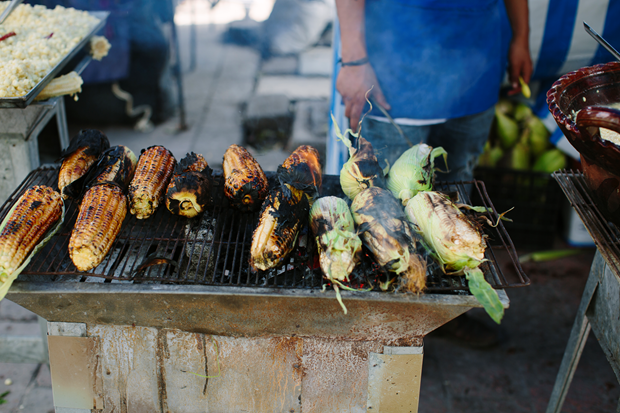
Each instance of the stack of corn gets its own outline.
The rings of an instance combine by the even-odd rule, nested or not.
[[[484,151],[478,161],[478,166],[491,167],[501,167],[518,170],[551,173],[566,166],[566,158],[564,154],[550,143],[549,138],[550,134],[540,118],[533,114],[529,106],[521,102],[513,102],[507,99],[500,99],[495,108],[495,120],[490,139],[485,146]]]

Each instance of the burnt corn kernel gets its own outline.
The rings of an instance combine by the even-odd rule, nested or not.
[[[63,151],[62,162],[59,172],[58,181],[58,187],[64,199],[68,195],[64,193],[64,189],[69,185],[85,175],[91,166],[97,161],[99,157],[110,145],[107,137],[99,131],[94,129],[86,129],[80,131],[71,141],[69,146]]]
[[[79,271],[87,271],[99,265],[109,251],[115,239],[120,232],[122,224],[127,212],[127,200],[121,188],[115,185],[103,184],[91,187],[84,195],[80,207],[79,213],[72,231],[69,243],[69,254],[74,264]]]
[[[169,182],[173,174],[176,163],[175,159],[171,152],[162,146],[153,146],[143,151],[138,161],[134,176],[129,186],[129,191],[130,213],[140,219],[145,219],[149,217],[154,213],[163,197]]]
[[[19,267],[52,226],[56,224],[62,214],[62,199],[59,193],[44,185],[38,185],[28,189],[19,199],[0,236],[0,282],[4,282],[2,274],[11,274]]]
[[[244,212],[254,211],[260,208],[268,193],[268,184],[266,176],[260,165],[252,155],[244,148],[238,145],[234,144],[228,148],[223,157],[223,168],[225,180],[224,191],[232,206]]]
[[[280,182],[288,184],[298,189],[303,190],[311,201],[319,195],[322,183],[322,171],[320,161],[320,155],[316,149],[308,145],[301,145],[292,153],[289,156],[278,169],[277,173]]]

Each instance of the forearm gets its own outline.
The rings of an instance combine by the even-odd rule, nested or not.
[[[365,0],[336,0],[336,5],[340,28],[341,46],[341,57],[344,62],[357,60],[367,56],[365,37]]]
[[[527,0],[504,0],[504,2],[512,30],[512,41],[519,43],[529,48],[529,13]]]

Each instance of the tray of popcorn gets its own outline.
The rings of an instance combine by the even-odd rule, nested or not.
[[[94,34],[104,27],[109,12],[105,11],[88,12],[59,6],[53,9],[38,5],[20,4],[0,26],[0,108],[24,108],[34,101],[64,94],[69,94],[81,91],[81,79],[78,73],[69,73],[55,80],[69,62],[80,53],[86,54],[82,68],[92,58],[99,59],[107,53],[109,44],[105,38]],[[0,5],[0,13],[8,6],[9,1],[2,1]]]
[[[616,225],[620,225],[620,61],[586,67],[567,74],[558,79],[547,93],[547,104],[556,122],[573,147],[579,152],[584,175],[596,206],[605,217]]]

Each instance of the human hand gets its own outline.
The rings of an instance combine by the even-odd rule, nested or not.
[[[345,66],[340,69],[336,82],[336,88],[341,95],[345,105],[345,116],[350,120],[350,128],[355,132],[358,128],[358,124],[363,110],[366,103],[366,93],[371,90],[370,95],[374,98],[376,102],[387,110],[392,109],[387,102],[379,85],[374,70],[369,63],[359,66]]]
[[[520,93],[522,89],[519,80],[520,76],[526,84],[529,84],[533,69],[529,48],[527,42],[512,41],[510,46],[508,58],[509,62],[509,79],[511,84],[511,88],[508,92],[508,95],[514,95]]]

